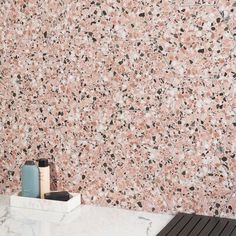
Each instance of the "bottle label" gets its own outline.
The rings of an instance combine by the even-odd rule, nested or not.
[[[50,176],[49,167],[42,167],[44,168],[39,168],[40,170],[40,194],[41,198],[44,198],[44,194],[50,192]]]

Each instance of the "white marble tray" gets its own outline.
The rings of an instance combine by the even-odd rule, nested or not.
[[[69,193],[73,196],[70,200],[66,201],[59,201],[43,199],[35,198],[23,197],[18,194],[20,193],[18,193],[14,195],[11,195],[10,200],[10,205],[11,207],[15,207],[27,209],[32,209],[46,211],[50,211],[66,213],[71,211],[81,204],[81,194],[75,193]]]

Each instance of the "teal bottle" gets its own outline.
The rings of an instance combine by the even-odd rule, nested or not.
[[[22,168],[21,173],[21,178],[22,188],[21,195],[25,197],[39,198],[40,191],[39,182],[39,170],[37,166],[35,165],[34,161],[26,161]]]

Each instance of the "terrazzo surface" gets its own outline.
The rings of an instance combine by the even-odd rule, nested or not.
[[[235,216],[236,208],[236,165],[235,158],[236,92],[235,75],[236,61],[236,22],[235,18],[236,4],[235,0],[203,1],[184,0],[162,1],[130,1],[126,0],[108,1],[23,1],[1,0],[0,5],[0,182],[0,193],[7,194],[18,191],[20,187],[20,166],[28,159],[49,158],[53,164],[52,169],[53,189],[63,189],[82,193],[84,202],[104,206],[116,206],[128,209],[174,213],[178,211],[193,212],[210,215]]]

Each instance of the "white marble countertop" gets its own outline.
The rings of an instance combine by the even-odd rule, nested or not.
[[[172,215],[164,214],[157,214],[131,211],[114,208],[109,208],[85,205],[80,206],[70,213],[60,213],[9,207],[9,197],[5,196],[0,196],[0,236],[155,236],[173,217]]]

